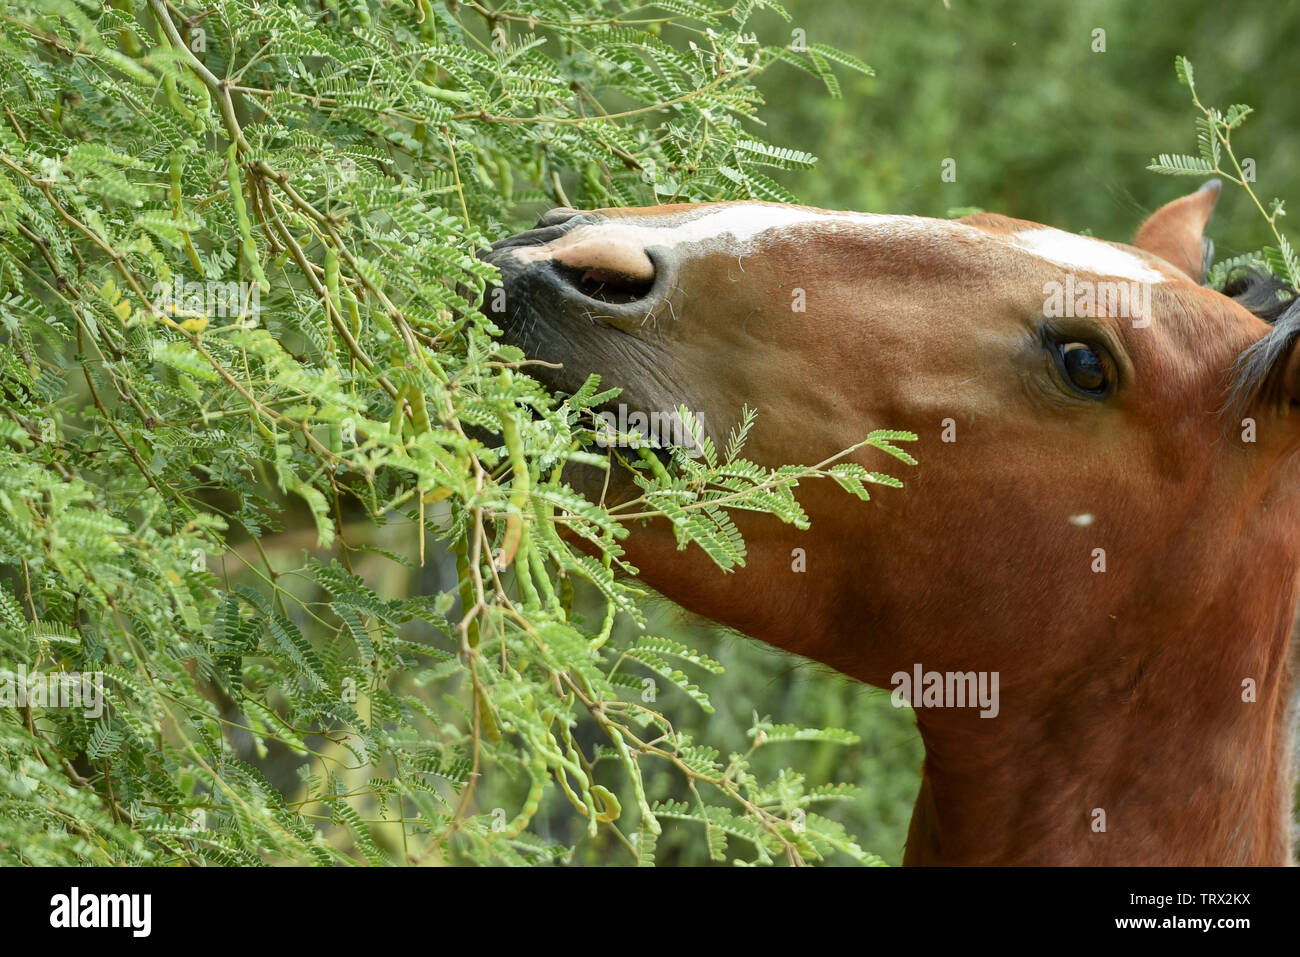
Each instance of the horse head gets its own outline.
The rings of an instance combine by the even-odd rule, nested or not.
[[[749,512],[736,517],[748,547],[746,567],[724,576],[698,550],[680,552],[668,523],[654,520],[628,537],[627,554],[651,586],[690,610],[884,688],[904,674],[997,675],[998,708],[930,707],[912,692],[927,759],[905,860],[920,863],[1254,863],[1290,861],[1292,633],[1300,574],[1300,465],[1291,454],[1300,438],[1300,361],[1295,354],[1300,312],[1287,311],[1268,280],[1246,276],[1223,293],[1204,286],[1203,231],[1218,196],[1218,182],[1158,209],[1128,246],[988,213],[957,220],[836,212],[756,201],[548,213],[534,229],[498,243],[488,255],[503,277],[492,315],[511,342],[560,367],[543,374],[549,386],[573,392],[595,371],[630,409],[667,418],[682,404],[720,441],[748,405],[759,414],[745,455],[766,466],[820,463],[882,427],[919,435],[903,489],[882,488],[862,503],[827,481],[802,483],[798,495],[812,522],[809,532]],[[874,472],[899,464],[866,446],[850,457]]]

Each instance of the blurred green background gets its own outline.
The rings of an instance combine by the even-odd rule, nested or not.
[[[1176,53],[1192,59],[1203,103],[1221,106],[1246,102],[1258,110],[1233,141],[1239,155],[1255,159],[1260,198],[1289,197],[1300,159],[1300,138],[1290,65],[1300,39],[1300,11],[1256,0],[1221,6],[1190,2],[984,2],[925,0],[792,0],[790,24],[769,13],[757,22],[769,43],[802,28],[809,43],[828,43],[864,60],[877,70],[872,79],[838,69],[844,96],[831,100],[817,78],[780,66],[759,81],[769,101],[760,114],[772,142],[820,156],[816,169],[780,175],[783,184],[805,203],[829,208],[942,216],[959,207],[977,207],[1109,239],[1128,240],[1151,209],[1200,185],[1197,180],[1163,177],[1144,169],[1157,152],[1195,153],[1194,110],[1172,67]],[[725,664],[724,675],[692,674],[717,709],[708,716],[677,690],[665,689],[655,704],[675,725],[725,753],[746,750],[754,714],[782,723],[850,729],[862,738],[858,745],[782,744],[761,750],[755,764],[765,780],[788,766],[808,775],[810,785],[843,780],[861,788],[856,798],[820,809],[843,823],[864,848],[899,864],[923,754],[911,711],[894,709],[886,692],[854,683],[819,666],[716,629],[661,601],[651,606],[651,632],[678,638]],[[1261,218],[1238,189],[1226,190],[1210,230],[1222,258],[1266,243]],[[449,557],[411,573],[384,561],[361,573],[386,597],[456,587]],[[697,826],[667,821],[658,860],[666,865],[707,863],[703,837]],[[534,825],[540,833],[568,844],[580,840],[584,823],[552,787]],[[525,784],[496,774],[484,780],[477,798],[480,807],[517,807]],[[691,799],[678,774],[644,761],[650,798]],[[622,865],[631,859],[602,833],[601,839],[582,843],[573,863]],[[380,530],[376,544],[410,553],[415,531],[399,522]],[[944,182],[940,173],[945,159],[956,160],[956,182]],[[1098,30],[1104,30],[1105,52],[1094,52]],[[604,607],[589,601],[591,617]]]
[[[1249,104],[1257,109],[1233,143],[1239,155],[1255,159],[1260,198],[1287,197],[1300,167],[1300,120],[1290,62],[1300,42],[1300,6],[1249,0],[1229,5],[1171,0],[1146,5],[1112,0],[1024,3],[1001,0],[915,0],[793,0],[793,24],[773,23],[773,30],[803,28],[810,42],[826,42],[852,53],[876,69],[873,79],[842,72],[843,99],[827,99],[816,79],[793,71],[767,78],[768,105],[762,115],[775,142],[809,151],[822,158],[815,170],[783,176],[784,184],[808,204],[865,211],[943,216],[952,208],[971,206],[1114,240],[1129,240],[1143,217],[1163,202],[1196,188],[1198,180],[1152,174],[1144,168],[1158,152],[1196,153],[1190,96],[1175,80],[1173,57],[1185,54],[1195,66],[1198,91],[1205,105]],[[1261,218],[1239,190],[1227,190],[1211,227],[1220,258],[1261,245]],[[956,159],[956,182],[940,181],[943,159]],[[1105,52],[1093,52],[1094,30],[1105,30]]]

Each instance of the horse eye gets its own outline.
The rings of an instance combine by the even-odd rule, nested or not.
[[[1097,348],[1082,342],[1066,342],[1058,346],[1062,367],[1067,378],[1076,389],[1089,394],[1096,395],[1104,393],[1109,385],[1108,369],[1105,361]]]

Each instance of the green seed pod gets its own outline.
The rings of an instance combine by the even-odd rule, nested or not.
[[[510,200],[513,195],[513,175],[511,165],[508,158],[503,156],[497,156],[496,165],[499,187],[499,192],[503,199]]]
[[[328,347],[330,356],[334,356],[336,347],[334,339],[334,318],[342,319],[341,301],[339,290],[339,276],[340,270],[338,249],[333,246],[327,246],[325,261],[325,282],[327,294],[329,301],[327,308],[326,327],[329,343]]]
[[[389,430],[395,436],[400,437],[403,428],[404,414],[408,394],[410,389],[409,385],[403,384],[394,400],[394,408],[390,417]]]
[[[517,422],[513,416],[506,416],[502,422],[504,439],[511,465],[512,481],[506,525],[501,547],[501,558],[497,567],[504,569],[512,563],[522,541],[524,528],[523,513],[528,503],[530,492],[530,475]]]
[[[198,120],[198,116],[184,101],[180,95],[176,83],[176,76],[171,73],[165,73],[162,79],[162,83],[167,101],[175,112],[184,120],[193,127]],[[164,49],[170,49],[170,43],[167,33],[160,28],[159,33],[159,46]]]
[[[602,785],[593,785],[590,789],[592,796],[599,799],[603,809],[596,816],[596,820],[603,822],[611,822],[617,820],[621,815],[621,805],[616,796]]]
[[[435,43],[437,39],[436,23],[429,0],[416,0],[420,13],[419,33],[422,40],[427,43]]]
[[[547,777],[545,760],[540,753],[534,752],[529,763],[529,769],[531,784],[522,809],[517,817],[513,820],[504,833],[507,838],[517,837],[528,825],[539,807]]]
[[[180,220],[183,216],[183,201],[182,178],[184,166],[184,148],[173,150],[170,155],[170,198],[172,206],[173,218]],[[185,253],[189,262],[199,277],[204,277],[205,271],[188,231],[181,230]],[[183,146],[190,147],[194,145],[192,140],[187,140]]]
[[[430,431],[431,427],[424,395],[419,389],[413,388],[408,396],[412,409],[414,430],[417,434]]]
[[[227,172],[232,206],[235,212],[241,239],[241,252],[243,263],[248,275],[258,282],[262,292],[269,292],[270,285],[262,269],[256,245],[252,236],[252,229],[242,190],[242,181],[237,160],[237,144],[232,143],[228,151],[227,162]]]
[[[134,30],[124,26],[118,33],[119,46],[131,57],[140,58],[144,51]],[[134,11],[129,0],[112,0],[111,6],[115,9],[133,19],[134,19]]]
[[[349,291],[347,302],[350,324],[350,330],[354,338],[359,338],[361,334],[361,327],[362,325],[357,302],[355,296]]]
[[[563,609],[567,620],[572,611],[574,599],[574,591],[571,579],[568,575],[559,578],[558,587],[558,597],[561,609]]]
[[[485,696],[479,696],[479,712],[482,730],[487,739],[494,744],[499,744],[502,739],[501,730],[494,716]]]
[[[182,231],[184,246],[187,258],[200,278],[205,277],[205,271],[201,260],[192,242],[188,232]]]
[[[174,216],[178,218],[182,215],[182,176],[184,160],[180,150],[173,150],[170,155],[170,196]]]

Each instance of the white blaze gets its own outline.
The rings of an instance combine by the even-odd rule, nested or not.
[[[1078,235],[1047,227],[1013,233],[1009,238],[1013,245],[1038,257],[1060,265],[1103,275],[1116,276],[1146,283],[1158,283],[1166,281],[1166,277],[1134,254],[1093,238]]]
[[[661,225],[641,225],[622,220],[613,220],[578,226],[554,241],[543,245],[519,247],[512,251],[519,262],[557,259],[578,266],[583,253],[598,244],[607,256],[614,250],[627,249],[626,259],[637,260],[633,250],[640,252],[649,247],[674,247],[682,244],[705,245],[724,238],[735,244],[749,244],[767,232],[811,225],[838,226],[865,228],[882,235],[937,235],[958,230],[979,232],[964,225],[919,217],[811,210],[793,206],[750,204],[725,206],[683,222]]]

